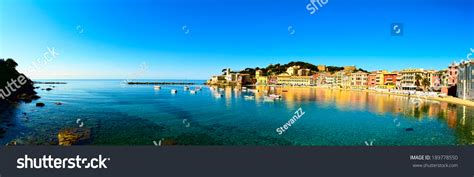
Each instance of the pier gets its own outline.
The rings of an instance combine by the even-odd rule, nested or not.
[[[127,82],[128,85],[195,85],[198,83],[186,82]]]

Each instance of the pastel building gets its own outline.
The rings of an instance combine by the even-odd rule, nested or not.
[[[277,78],[277,84],[282,85],[300,86],[308,86],[313,85],[312,78],[312,76],[293,76],[283,75],[279,75]]]
[[[319,86],[326,85],[326,78],[331,75],[330,74],[325,72],[320,72],[322,73],[317,73],[312,76],[313,82],[313,84]]]
[[[237,84],[241,85],[250,84],[252,83],[252,78],[251,80],[250,74],[238,74],[237,80]]]
[[[458,63],[457,65],[454,61],[452,64],[448,66],[448,80],[447,85],[450,86],[455,86],[457,84],[458,78]]]
[[[299,68],[300,70],[300,66],[290,66],[292,67],[288,67],[286,71],[286,73],[290,76],[296,75],[298,70]]]
[[[405,69],[400,72],[401,76],[402,74],[401,88],[404,90],[415,90],[419,87],[416,84],[417,80],[416,79],[416,75],[420,75],[423,79],[425,76],[425,70],[423,69]],[[418,81],[421,82],[421,81],[422,80]]]
[[[353,73],[351,73],[351,87],[355,89],[366,89],[368,86],[368,73],[360,71]]]
[[[226,80],[224,76],[212,76],[211,80],[210,81],[211,84],[222,84],[226,83]]]
[[[255,74],[256,84],[257,85],[267,85],[268,83],[268,78],[267,76],[263,76],[263,71],[259,70],[257,70]]]
[[[459,64],[458,69],[457,90],[457,96],[462,99],[469,100],[474,100],[474,61],[470,60],[469,61],[465,61]]]
[[[373,89],[374,88],[384,88],[384,74],[388,73],[387,71],[383,70],[377,70],[379,71],[374,71],[369,74],[368,77],[368,87]]]
[[[324,84],[325,86],[329,86],[332,87],[336,85],[336,81],[334,80],[336,80],[334,75],[328,75],[326,76],[325,77]]]
[[[311,70],[309,69],[300,69],[297,71],[297,75],[300,76],[308,76],[310,74]]]
[[[393,89],[397,87],[397,83],[399,82],[398,79],[399,78],[398,73],[384,73],[383,76],[383,87],[381,88],[392,89]]]

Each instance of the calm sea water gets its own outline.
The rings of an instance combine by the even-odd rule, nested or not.
[[[4,144],[14,140],[21,144],[55,144],[59,130],[65,128],[78,127],[77,120],[81,119],[85,128],[90,129],[92,133],[90,144],[99,145],[152,145],[160,140],[171,140],[180,145],[291,145],[302,146],[306,145],[327,146],[363,146],[371,144],[375,146],[400,145],[471,145],[474,141],[473,108],[464,106],[425,100],[415,105],[413,98],[380,94],[369,94],[364,92],[301,88],[283,88],[288,92],[282,92],[282,88],[276,88],[275,92],[283,95],[283,100],[274,102],[263,102],[263,90],[271,90],[267,87],[260,87],[255,100],[245,100],[243,95],[252,95],[253,93],[235,91],[230,86],[221,91],[223,97],[215,96],[216,91],[204,85],[193,85],[191,89],[197,86],[204,88],[195,95],[183,90],[183,86],[163,85],[161,90],[154,90],[152,85],[121,86],[119,80],[67,80],[65,85],[55,85],[53,91],[37,90],[42,98],[29,104],[20,104],[2,113],[0,127],[7,129],[0,139],[0,143]],[[284,133],[279,136],[275,129],[280,127],[290,120],[299,107],[306,113]],[[42,108],[35,107],[35,102],[42,102],[47,105]],[[171,94],[170,89],[178,89],[178,94]],[[38,85],[45,89],[50,85]],[[199,84],[205,81],[194,81]],[[55,105],[60,101],[63,105]]]

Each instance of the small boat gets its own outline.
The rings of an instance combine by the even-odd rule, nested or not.
[[[258,93],[259,91],[255,89],[249,89],[247,90],[254,93]]]
[[[223,88],[219,88],[219,91],[225,91],[225,89]]]
[[[275,98],[267,96],[264,96],[264,100],[262,101],[267,102],[274,102],[275,100]]]
[[[155,87],[154,85],[154,89],[157,90],[161,89],[161,86],[156,85]]]
[[[246,100],[251,100],[255,99],[255,96],[253,96],[245,95],[244,98]]]
[[[223,94],[217,93],[216,92],[215,97],[218,98],[223,97]]]
[[[280,95],[274,94],[270,94],[269,97],[271,97],[275,99],[280,99],[283,97]]]
[[[282,90],[282,92],[288,92],[288,90]]]
[[[248,88],[246,87],[242,87],[242,90],[246,90]]]
[[[202,87],[196,87],[195,90],[201,91],[202,89]]]
[[[176,89],[172,89],[171,92],[172,94],[176,94],[177,92],[177,90]]]
[[[196,90],[192,90],[191,89],[190,94],[196,94],[197,91]]]
[[[186,86],[184,88],[185,92],[187,90],[189,90],[189,88],[190,87]]]

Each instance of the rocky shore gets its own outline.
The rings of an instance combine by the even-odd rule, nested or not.
[[[34,83],[27,77],[23,74],[18,72],[15,68],[19,65],[12,59],[0,59],[0,114],[7,112],[11,112],[15,105],[21,102],[29,103],[35,100],[40,98],[34,90]],[[0,116],[0,138],[4,137],[4,136],[7,131],[13,124],[8,116]]]

